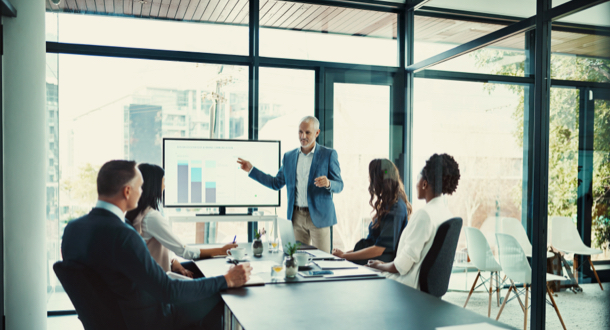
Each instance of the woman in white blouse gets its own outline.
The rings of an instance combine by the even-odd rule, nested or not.
[[[367,266],[384,271],[385,276],[419,290],[419,276],[421,264],[432,244],[438,228],[444,221],[454,218],[444,201],[443,194],[452,194],[456,190],[460,176],[459,168],[457,163],[452,156],[445,154],[440,155],[434,154],[427,162],[420,175],[417,185],[417,193],[418,199],[426,199],[426,206],[415,212],[411,217],[408,224],[401,235],[396,256],[393,262],[385,263],[378,260],[370,260]]]
[[[137,208],[126,213],[126,217],[128,221],[144,239],[153,258],[166,272],[170,270],[189,277],[195,277],[198,272],[197,267],[192,263],[181,264],[177,259],[170,258],[170,251],[185,259],[197,259],[226,254],[227,250],[238,246],[236,244],[227,244],[221,248],[209,249],[202,249],[186,246],[177,236],[172,233],[168,220],[162,215],[159,209],[165,185],[164,170],[156,165],[144,163],[137,165],[143,177],[142,194],[138,202]]]

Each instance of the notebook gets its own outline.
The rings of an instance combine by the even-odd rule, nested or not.
[[[344,260],[337,261],[323,260],[315,260],[314,263],[318,265],[321,269],[325,270],[342,269],[357,269],[358,267],[357,265],[348,261]]]

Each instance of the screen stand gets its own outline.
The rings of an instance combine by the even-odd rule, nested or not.
[[[226,211],[226,207],[222,206],[220,207],[218,207],[218,213],[204,214],[196,214],[196,216],[225,216],[227,215],[232,216],[236,216],[253,215],[253,208],[248,208],[248,213],[237,213],[227,214]]]

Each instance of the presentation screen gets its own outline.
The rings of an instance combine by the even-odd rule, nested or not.
[[[165,172],[164,207],[249,207],[280,206],[280,192],[268,188],[248,177],[248,173],[242,170],[237,162],[238,158],[248,160],[258,169],[275,177],[280,166],[280,141],[215,140],[211,139],[191,139],[163,138],[163,165]]]

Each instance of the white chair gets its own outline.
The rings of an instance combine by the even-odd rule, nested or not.
[[[489,294],[488,317],[490,317],[491,311],[491,302],[493,290],[493,275],[496,274],[496,286],[498,306],[499,306],[499,297],[500,293],[499,276],[498,272],[502,270],[500,264],[496,261],[485,237],[479,229],[471,227],[464,228],[466,234],[468,254],[473,265],[478,269],[478,273],[473,284],[464,306],[465,309],[474,290],[482,285],[484,285],[489,281],[489,286],[488,290]],[[482,271],[490,271],[490,277],[486,280],[481,274]],[[481,279],[481,284],[476,286],[479,276]]]
[[[568,217],[562,217],[556,216],[551,218],[552,226],[552,243],[551,243],[554,248],[565,253],[573,253],[579,255],[585,255],[589,256],[588,260],[602,291],[604,286],[602,286],[597,273],[591,260],[591,255],[603,253],[602,251],[588,247],[584,244],[572,220]],[[574,272],[576,273],[578,268],[577,259],[574,257]]]
[[[519,300],[520,304],[522,304],[519,296],[519,292],[515,285],[515,282],[523,283],[525,292],[525,306],[521,305],[524,312],[524,330],[527,329],[527,321],[529,284],[531,284],[531,269],[524,252],[519,243],[513,236],[505,234],[499,233],[496,236],[498,244],[500,263],[504,272],[511,281],[511,285],[499,311],[496,321],[501,315],[503,309],[507,302],[511,291],[514,289],[516,295]],[[546,290],[550,300],[549,304],[554,307],[564,330],[567,330],[552,295],[547,285]],[[546,281],[566,280],[566,278],[560,276],[546,273]]]
[[[522,248],[526,256],[532,258],[532,246],[530,242],[524,227],[520,221],[514,218],[505,217],[499,219],[498,232],[510,235],[514,237],[518,242]],[[547,258],[551,258],[555,255],[551,252],[547,252]]]

